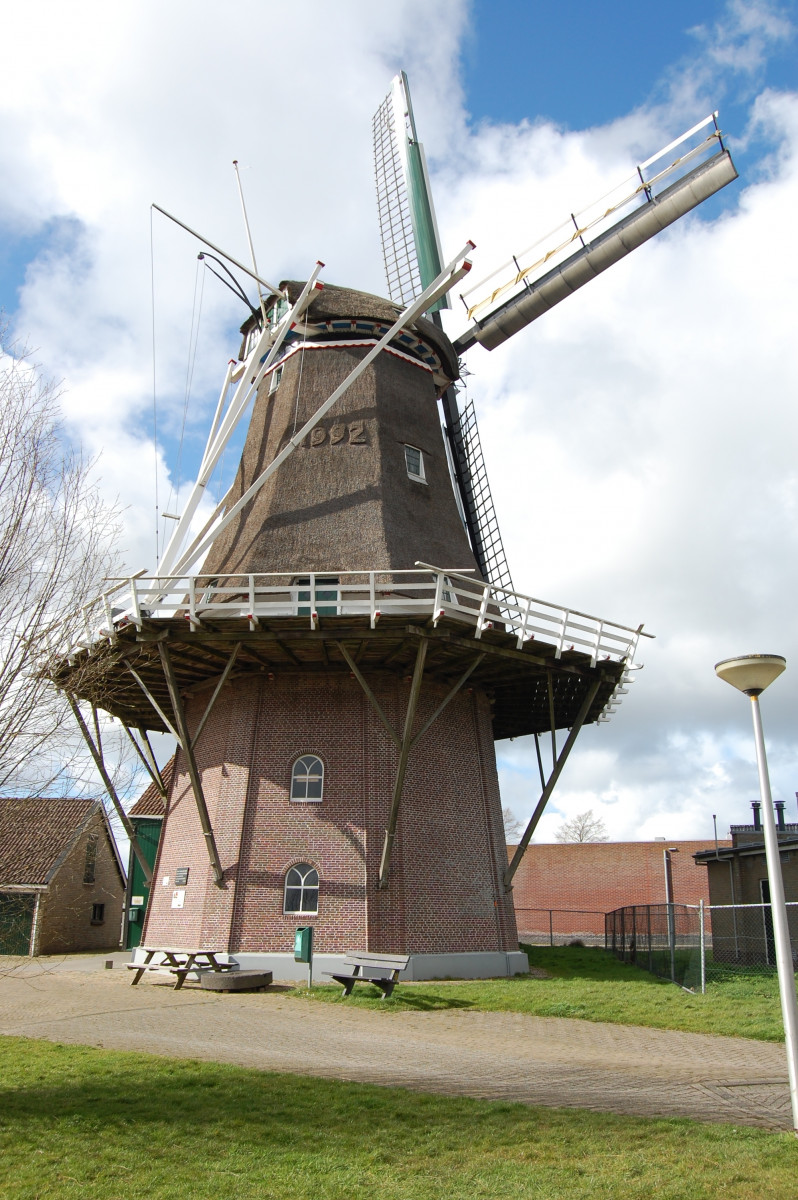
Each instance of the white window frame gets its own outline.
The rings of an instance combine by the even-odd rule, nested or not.
[[[417,482],[426,483],[424,460],[424,456],[423,451],[419,448],[408,444],[404,444],[405,463],[408,477],[412,480]],[[418,454],[419,458],[419,473],[411,472],[410,463],[408,457],[408,451],[412,451]]]
[[[282,377],[284,368],[281,364],[272,370],[271,374],[268,394],[271,395],[276,391],[280,384]]]
[[[317,754],[309,753],[300,756],[293,762],[291,773],[291,783],[289,798],[292,803],[321,803],[323,799],[324,787],[324,777],[325,773],[323,760]],[[312,775],[309,769],[305,770],[303,778],[306,790],[311,779],[320,779],[320,793],[319,797],[299,796],[294,796],[294,782],[299,778],[297,769],[302,763],[317,762],[321,769],[320,774],[314,771]]]
[[[319,872],[313,865],[306,862],[299,862],[291,865],[285,873],[283,892],[283,914],[293,916],[314,916],[319,914],[320,883]],[[287,904],[287,898],[289,886],[294,890],[300,890],[300,905],[304,900],[305,891],[315,890],[316,896],[316,909],[308,909],[300,907],[299,909],[288,909]],[[301,879],[300,884],[289,883],[292,872],[297,872]],[[315,885],[306,885],[306,881],[311,871],[316,877]],[[303,874],[301,868],[305,869]]]

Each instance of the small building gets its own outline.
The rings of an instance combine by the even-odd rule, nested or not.
[[[696,852],[705,850],[707,841],[673,839],[665,841],[554,843],[530,843],[515,876],[513,890],[516,919],[520,939],[561,941],[576,937],[590,944],[604,944],[604,913],[621,907],[633,905],[664,904],[666,899],[664,850],[679,851],[670,855],[673,884],[673,899],[676,904],[698,905],[702,898],[706,904],[709,897],[706,873],[694,860]],[[730,847],[731,841],[719,841],[719,847]],[[508,854],[512,857],[516,847],[508,846]]]
[[[92,799],[0,798],[0,954],[39,955],[118,948],[121,937],[126,876],[103,804]]]
[[[151,783],[128,813],[139,845],[151,870],[154,870],[165,814],[165,798],[159,787]],[[125,917],[124,944],[126,949],[134,949],[140,944],[150,893],[150,885],[146,881],[142,867],[131,846],[128,869],[128,881],[125,899]],[[175,759],[173,755],[160,773],[167,794],[172,782]]]
[[[717,849],[704,849],[694,855],[696,864],[706,868],[711,910],[713,956],[716,961],[737,963],[744,966],[775,965],[775,952],[768,877],[760,803],[753,802],[753,824],[730,826],[731,844],[725,843]],[[793,946],[798,952],[798,824],[785,822],[783,801],[775,801],[776,821],[783,881],[786,902],[797,906],[788,910],[788,922]]]

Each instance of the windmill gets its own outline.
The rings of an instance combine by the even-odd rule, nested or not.
[[[298,921],[315,926],[317,954],[334,956],[351,949],[410,953],[410,976],[504,974],[526,969],[518,947],[511,893],[512,876],[583,725],[608,718],[626,691],[643,627],[629,628],[518,592],[511,581],[490,495],[472,407],[458,406],[459,356],[478,342],[489,350],[736,176],[713,115],[659,153],[598,209],[571,215],[570,226],[463,293],[469,325],[453,344],[442,329],[439,309],[470,274],[471,242],[447,262],[441,253],[423,150],[417,137],[406,77],[401,74],[374,120],[378,204],[390,300],[321,282],[318,262],[304,281],[271,282],[179,223],[259,285],[260,304],[250,306],[239,357],[228,367],[195,486],[154,575],[139,574],[87,605],[85,642],[56,657],[52,675],[69,697],[100,768],[103,754],[78,705],[100,706],[122,722],[166,799],[166,814],[144,934],[149,943],[226,949],[240,965],[269,965],[278,976],[290,974],[292,935]],[[534,733],[542,793],[513,862],[507,865],[493,741]],[[253,406],[236,480],[199,530],[194,527],[211,477],[251,401]],[[178,745],[171,784],[166,788],[146,737],[154,730],[171,733]],[[541,738],[551,741],[551,769],[544,771]]]

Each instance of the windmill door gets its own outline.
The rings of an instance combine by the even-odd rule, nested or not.
[[[128,904],[127,915],[126,948],[132,949],[138,946],[141,940],[150,888],[145,882],[142,868],[136,856],[131,852],[129,867]],[[151,869],[154,867],[163,820],[158,817],[139,818],[133,817],[132,821],[139,844]]]

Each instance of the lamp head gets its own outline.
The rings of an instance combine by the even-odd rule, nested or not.
[[[723,660],[715,665],[716,675],[749,696],[759,696],[786,668],[786,659],[780,655],[754,654]]]

